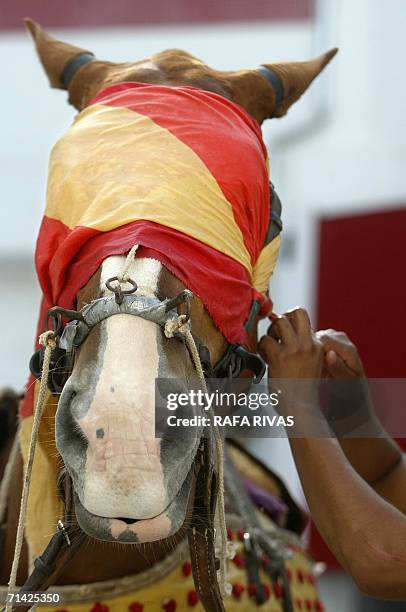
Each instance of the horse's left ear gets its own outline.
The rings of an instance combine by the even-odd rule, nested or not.
[[[70,61],[77,57],[85,55],[90,56],[94,55],[89,51],[55,39],[45,32],[41,26],[32,19],[26,18],[25,21],[26,26],[34,40],[37,52],[42,65],[48,77],[51,87],[56,88],[67,89],[62,80],[64,70]]]
[[[115,65],[111,62],[106,62],[94,59],[94,54],[90,51],[55,39],[45,32],[39,24],[30,19],[25,19],[26,26],[34,40],[37,52],[42,65],[52,87],[68,90],[69,101],[76,109],[81,110],[86,104],[102,87]]]

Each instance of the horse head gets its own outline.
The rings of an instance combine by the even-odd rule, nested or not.
[[[56,440],[58,449],[73,480],[76,512],[79,523],[88,534],[100,539],[124,542],[149,542],[168,537],[178,532],[190,511],[193,465],[200,438],[189,436],[155,438],[155,379],[172,380],[171,392],[181,393],[189,391],[189,384],[196,380],[196,370],[187,347],[181,339],[166,337],[163,326],[139,316],[120,314],[106,319],[93,328],[77,352],[73,368],[59,399],[56,421]],[[158,260],[147,258],[136,258],[129,269],[130,278],[137,279],[138,291],[145,298],[164,300],[176,297],[185,287]],[[214,325],[199,299],[194,296],[190,311],[194,337],[209,349],[214,362],[218,361],[226,347],[226,342]],[[77,297],[78,306],[82,307],[96,299],[113,294],[106,288],[106,281],[117,273],[125,261],[125,257],[113,256],[106,259]],[[194,413],[188,408],[189,417]]]
[[[188,382],[196,378],[195,366],[187,348],[179,339],[166,337],[162,326],[151,320],[128,314],[118,314],[103,320],[93,327],[78,349],[72,371],[59,399],[56,420],[56,440],[58,450],[73,481],[78,521],[83,530],[95,538],[121,542],[148,542],[168,537],[178,532],[188,515],[193,487],[193,470],[199,439],[188,436],[174,440],[156,439],[154,434],[155,378],[175,380],[178,392],[187,388]],[[144,60],[119,64],[95,59],[89,51],[53,39],[35,22],[27,19],[27,25],[34,39],[40,59],[52,86],[68,90],[70,103],[79,110],[85,109],[99,91],[122,82],[172,86],[186,86],[217,94],[241,107],[260,123],[266,119],[284,115],[334,55],[337,50],[331,50],[313,61],[264,64],[262,70],[216,71],[188,53],[176,49],[164,51]],[[156,301],[176,297],[187,286],[162,261],[141,255],[130,264],[129,275],[138,285],[138,294]],[[211,365],[215,366],[227,350],[229,343],[213,321],[202,301],[194,296],[191,307],[191,318],[194,336],[209,349]],[[121,272],[125,256],[107,256],[97,270],[76,295],[78,308],[104,296],[113,296],[105,281]],[[252,351],[256,349],[254,331],[248,343]],[[77,161],[59,150],[60,160]],[[78,184],[79,198],[88,189]],[[65,179],[60,174],[53,187]]]

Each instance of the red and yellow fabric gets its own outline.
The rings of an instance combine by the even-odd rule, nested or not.
[[[135,83],[121,83],[103,90],[76,118],[73,124],[54,147],[50,158],[46,208],[37,242],[36,265],[43,296],[38,333],[42,331],[45,311],[55,305],[73,309],[78,290],[84,286],[106,257],[125,253],[136,243],[141,244],[137,256],[157,258],[202,300],[217,326],[229,342],[243,343],[246,339],[245,324],[253,298],[260,300],[263,315],[271,314],[272,302],[265,294],[279,251],[279,236],[263,249],[270,213],[267,155],[259,124],[239,106],[219,95],[190,87],[173,87]],[[32,393],[28,393],[22,408],[22,416],[32,414]]]
[[[277,242],[263,252],[262,248],[269,221],[269,192],[266,149],[263,142],[259,125],[240,107],[219,95],[189,87],[172,87],[132,83],[123,83],[104,89],[77,118],[74,123],[53,149],[50,161],[46,211],[39,235],[36,258],[37,268],[45,299],[49,304],[72,305],[78,290],[108,255],[125,253],[136,241],[148,251],[140,250],[139,256],[154,254],[202,299],[217,325],[230,342],[243,342],[245,338],[244,326],[253,296],[262,301],[264,314],[268,314],[272,304],[264,296],[272,270]]]

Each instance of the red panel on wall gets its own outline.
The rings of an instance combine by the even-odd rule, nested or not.
[[[312,16],[313,8],[313,0],[114,0],[113,2],[96,0],[15,0],[2,3],[0,14],[0,29],[22,28],[22,19],[28,15],[46,27],[88,27],[96,26],[166,24],[205,22],[220,22],[266,20],[304,19]]]
[[[331,327],[344,330],[357,345],[368,377],[406,377],[406,331],[405,318],[406,294],[406,207],[396,210],[377,212],[322,220],[320,224],[320,239],[317,307],[317,323],[319,328]]]
[[[406,378],[406,208],[322,219],[319,226],[319,247],[317,301],[317,329],[332,327],[346,332],[358,348],[368,376],[372,378]],[[335,564],[332,556],[313,526],[311,541],[312,551],[316,559],[323,560],[331,565]],[[406,440],[402,440],[402,446],[406,449]]]

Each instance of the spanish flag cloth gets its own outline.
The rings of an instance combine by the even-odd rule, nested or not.
[[[260,301],[263,315],[270,314],[272,303],[265,295],[278,252],[279,237],[264,247],[270,216],[270,200],[267,155],[259,124],[241,107],[219,95],[192,87],[172,87],[139,83],[121,83],[102,90],[78,116],[67,132],[56,144],[51,152],[46,208],[37,243],[36,264],[46,306],[74,307],[75,297],[106,257],[126,253],[137,242],[140,246],[137,256],[157,258],[201,299],[217,326],[230,343],[244,343],[247,335],[244,328],[253,298]]]

